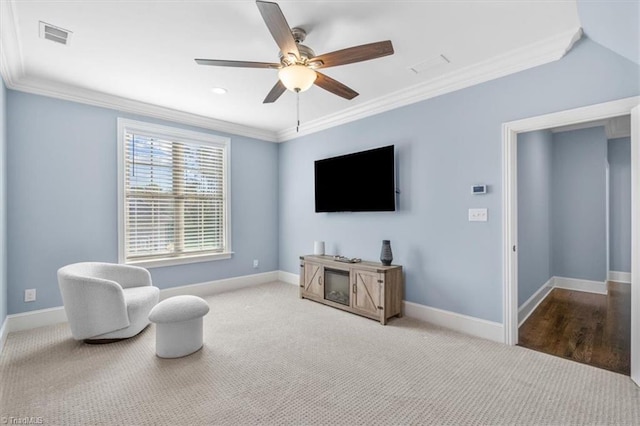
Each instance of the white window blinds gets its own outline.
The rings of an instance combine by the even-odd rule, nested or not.
[[[186,138],[164,135],[157,129],[138,129],[132,126],[122,128],[124,173],[123,190],[123,240],[124,261],[128,263],[185,258],[219,254],[228,252],[227,206],[226,157],[228,147],[224,144],[193,140],[193,133]]]

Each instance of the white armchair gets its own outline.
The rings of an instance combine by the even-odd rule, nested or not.
[[[83,262],[65,266],[59,269],[57,273],[59,286],[72,335],[77,340],[83,340],[95,343],[132,337],[139,333],[149,324],[148,315],[159,299],[159,288],[152,286],[150,274],[146,269],[134,266],[96,262]]]

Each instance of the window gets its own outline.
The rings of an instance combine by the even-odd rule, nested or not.
[[[229,185],[229,139],[208,134],[118,118],[119,194],[119,262],[149,266],[158,266],[211,260],[231,257],[228,189]]]

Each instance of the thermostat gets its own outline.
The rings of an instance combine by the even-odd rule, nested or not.
[[[486,194],[487,192],[487,186],[483,184],[476,184],[478,185],[473,185],[471,189],[471,193],[475,195],[482,194]]]

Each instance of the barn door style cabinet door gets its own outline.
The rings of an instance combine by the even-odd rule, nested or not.
[[[334,260],[332,256],[307,255],[300,257],[300,297],[312,300],[340,309],[380,321],[384,326],[388,319],[394,316],[402,317],[403,281],[402,267],[398,265],[384,266],[380,263],[372,262],[345,263]]]
[[[321,264],[310,263],[307,267],[301,269],[301,292],[303,292],[311,298],[318,298],[323,297],[324,291],[323,283],[324,275],[324,268]]]
[[[352,294],[352,300],[351,307],[364,315],[378,315],[378,311],[383,309],[384,299],[384,292],[382,288],[384,284],[384,274],[375,272],[360,270],[351,270]]]

